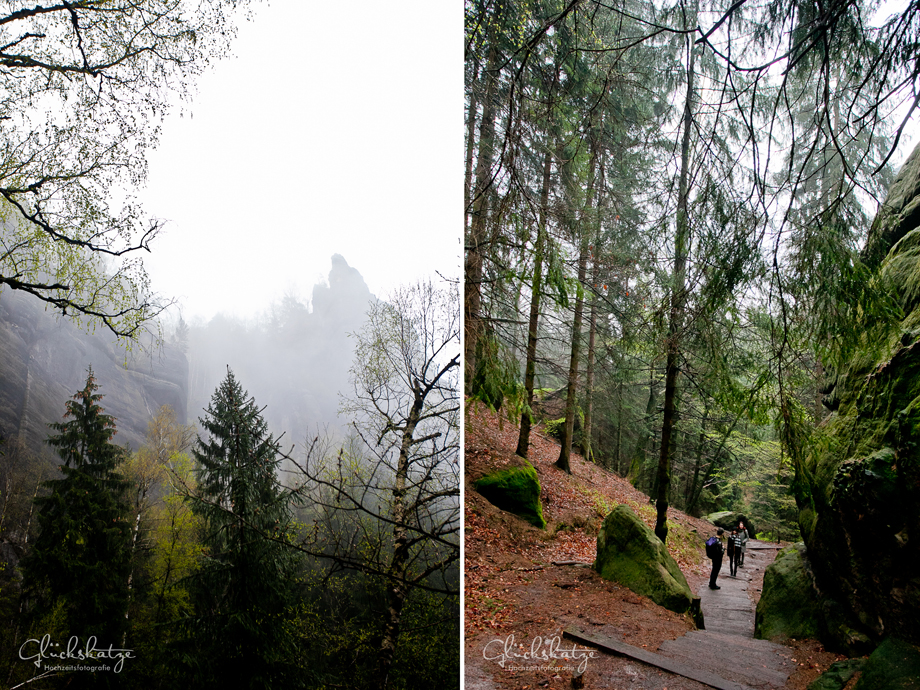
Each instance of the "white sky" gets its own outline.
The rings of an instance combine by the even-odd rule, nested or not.
[[[329,274],[331,254],[338,253],[362,273],[372,292],[381,297],[400,284],[440,273],[459,278],[462,228],[463,4],[454,2],[356,0],[345,4],[295,0],[256,3],[252,22],[242,22],[231,57],[215,64],[200,80],[190,117],[171,116],[164,125],[159,147],[151,153],[148,187],[140,193],[148,215],[169,221],[145,261],[156,292],[178,299],[184,316],[209,318],[219,311],[249,318],[291,290],[305,302],[311,298],[312,286]]]

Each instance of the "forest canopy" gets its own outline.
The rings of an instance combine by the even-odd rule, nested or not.
[[[916,1],[885,18],[870,3],[752,2],[468,2],[466,6],[465,351],[467,392],[520,424],[518,453],[526,458],[531,424],[546,419],[562,443],[558,465],[567,472],[573,443],[587,456],[625,475],[658,501],[658,537],[666,539],[665,511],[671,502],[695,513],[734,505],[750,512],[755,487],[782,484],[781,464],[803,454],[808,434],[827,414],[821,399],[833,369],[852,352],[864,329],[875,338],[900,318],[896,300],[869,275],[881,251],[867,237],[872,218],[893,177],[890,165],[917,106],[920,18]],[[759,518],[790,525],[789,495],[783,490]]]

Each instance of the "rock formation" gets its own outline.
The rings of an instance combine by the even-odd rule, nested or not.
[[[920,639],[920,146],[903,166],[869,233],[863,259],[880,287],[889,288],[899,301],[904,317],[884,339],[866,337],[861,347],[835,377],[831,398],[834,411],[817,433],[813,449],[795,468],[795,488],[801,530],[818,589],[845,626],[868,643],[861,649],[836,635],[830,620],[823,623],[831,636],[824,643],[856,654],[892,635],[917,643]]]
[[[144,352],[137,345],[131,353],[118,346],[114,336],[100,328],[94,333],[83,332],[66,318],[61,318],[32,296],[5,289],[0,296],[0,434],[5,438],[18,438],[30,451],[43,455],[50,451],[44,442],[49,433],[48,423],[62,421],[66,400],[85,385],[87,368],[92,366],[104,397],[102,404],[106,412],[116,418],[117,428],[116,442],[138,448],[145,440],[148,420],[163,405],[171,405],[181,423],[186,419],[188,366],[185,356],[178,347],[170,344]]]
[[[751,520],[745,515],[741,513],[730,511],[721,511],[703,516],[704,519],[725,530],[730,531],[736,528],[743,523],[749,538],[756,539],[757,532]]]
[[[663,544],[653,532],[633,511],[629,506],[620,504],[606,518],[598,536],[597,555],[594,568],[605,579],[616,581],[636,593],[648,597],[661,606],[678,613],[685,613],[690,607],[693,596],[682,572]]]
[[[803,542],[784,548],[765,572],[762,595],[757,605],[755,623],[755,638],[762,639],[814,638],[820,635],[819,624],[821,613],[815,593],[814,580]]]
[[[517,515],[531,524],[541,529],[546,525],[542,512],[539,481],[535,468],[523,459],[520,466],[506,468],[485,476],[474,482],[474,488],[491,503],[501,509]]]

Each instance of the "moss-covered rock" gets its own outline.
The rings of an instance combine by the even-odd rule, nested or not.
[[[862,675],[854,690],[915,690],[920,687],[920,648],[894,637],[884,640],[869,657],[863,668]]]
[[[750,538],[756,538],[757,532],[753,524],[746,515],[738,512],[730,511],[722,511],[709,514],[702,518],[728,531],[735,529],[742,522]]]
[[[520,466],[508,468],[485,476],[474,482],[474,488],[491,503],[501,509],[517,515],[533,525],[541,529],[545,527],[546,523],[543,517],[540,499],[540,483],[535,469],[527,462]]]
[[[866,662],[865,658],[857,658],[836,662],[833,664],[818,678],[809,685],[807,690],[842,690],[855,674],[862,669]]]
[[[920,146],[901,170],[871,230],[861,259],[873,273],[867,279],[892,296],[903,316],[886,330],[878,329],[878,315],[852,326],[866,333],[861,344],[830,379],[834,411],[816,432],[808,452],[796,460],[794,485],[801,533],[808,550],[818,587],[833,604],[826,609],[823,642],[832,649],[847,645],[846,652],[864,643],[876,644],[892,635],[920,645]]]
[[[762,594],[756,610],[755,623],[755,637],[759,639],[780,639],[810,637],[818,637],[822,614],[815,589],[813,574],[806,555],[806,549],[804,543],[797,543],[780,551],[775,560],[765,571]]]
[[[669,555],[664,545],[647,525],[626,505],[619,505],[607,516],[598,535],[597,558],[593,567],[605,579],[616,581],[639,595],[646,596],[656,603],[680,614],[689,609],[693,596],[684,576],[674,559]]]

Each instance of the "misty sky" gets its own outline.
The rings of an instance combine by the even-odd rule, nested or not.
[[[278,1],[256,4],[253,21],[242,23],[231,57],[216,64],[200,79],[191,117],[172,116],[165,124],[159,148],[150,154],[149,186],[140,194],[149,215],[169,221],[145,260],[157,293],[178,298],[186,318],[224,313],[250,317],[289,291],[308,301],[314,284],[329,273],[333,253],[339,253],[363,275],[372,293],[382,297],[398,285],[436,272],[459,277],[461,220],[463,84],[462,3],[413,1],[394,4],[360,0],[346,4]]]

